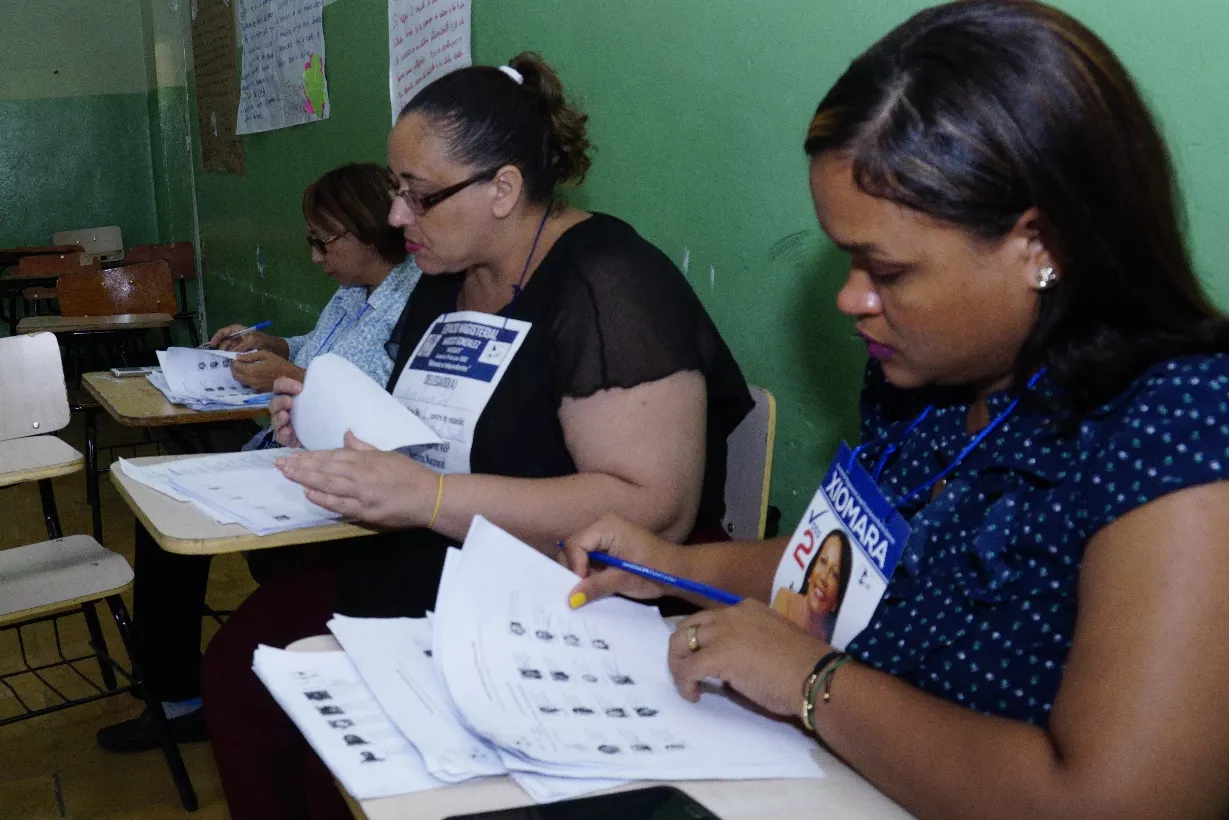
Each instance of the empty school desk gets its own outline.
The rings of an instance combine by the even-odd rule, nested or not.
[[[353,524],[339,523],[259,536],[236,524],[220,524],[189,503],[179,501],[143,485],[117,470],[112,470],[110,476],[120,495],[159,546],[167,552],[191,555],[208,555],[330,541],[375,534],[376,530]],[[137,458],[132,460],[137,466],[194,457],[180,455]]]
[[[181,425],[251,419],[267,415],[265,406],[247,406],[205,411],[199,411],[171,404],[145,377],[116,378],[107,371],[86,373],[82,377],[82,384],[93,399],[117,422],[125,427],[148,428],[160,427],[171,428]],[[85,406],[86,460],[87,499],[92,508],[94,538],[102,543],[101,515],[98,491],[98,482],[95,407]]]

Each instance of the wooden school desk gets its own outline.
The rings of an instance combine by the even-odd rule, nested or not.
[[[892,820],[911,816],[857,773],[816,744],[813,752],[827,776],[819,780],[684,781],[669,783],[693,797],[724,820],[763,820],[767,818],[796,818],[821,817],[825,820]],[[478,780],[392,797],[360,801],[352,798],[337,784],[354,816],[360,820],[440,820],[455,815],[530,805],[533,801],[509,778],[505,776]],[[291,651],[340,651],[340,646],[331,635],[322,635],[296,641],[285,648]],[[610,791],[620,791],[652,785],[640,781]]]
[[[374,534],[376,530],[354,524],[339,523],[259,536],[236,524],[220,524],[187,502],[181,502],[143,485],[114,468],[109,477],[122,498],[161,548],[172,553],[194,555],[208,555],[329,541]],[[131,461],[139,466],[192,457],[180,455],[136,458]]]
[[[199,411],[171,404],[145,377],[115,378],[108,370],[83,374],[82,383],[88,393],[118,423],[127,427],[152,428],[258,418],[267,414],[266,406],[248,406],[205,411]],[[83,408],[85,415],[87,499],[92,506],[94,538],[101,543],[101,516],[98,489],[97,452],[95,415],[97,408],[87,406]]]
[[[173,320],[171,314],[157,313],[145,313],[143,314],[124,314],[109,316],[91,316],[75,317],[53,316],[32,316],[22,318],[17,324],[17,332],[22,334],[45,332],[70,334],[91,333],[114,333],[169,328]]]

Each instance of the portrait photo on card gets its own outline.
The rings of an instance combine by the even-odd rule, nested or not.
[[[853,552],[849,537],[842,528],[834,528],[822,537],[803,575],[799,590],[795,591],[785,588],[778,589],[772,602],[773,608],[799,626],[827,641],[831,641],[841,604],[846,594],[853,569]]]

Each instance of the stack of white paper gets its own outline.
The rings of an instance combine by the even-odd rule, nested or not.
[[[237,406],[267,404],[273,393],[261,393],[237,381],[231,372],[230,363],[238,354],[233,352],[192,348],[172,347],[164,351],[156,351],[161,371],[150,374],[145,378],[172,403],[185,405],[198,410],[222,409]]]
[[[345,654],[340,652],[299,653],[259,646],[254,655],[253,669],[281,706],[301,730],[308,742],[350,794],[359,799],[371,799],[417,791],[442,784],[427,773],[418,754],[390,722]]]
[[[295,451],[283,447],[266,450],[205,456],[141,466],[120,458],[118,468],[138,482],[182,501],[189,501],[219,523],[237,523],[259,535],[327,524],[342,517],[308,501],[302,486],[288,480],[273,463]],[[344,431],[353,429],[356,435],[384,450],[440,442],[437,436],[411,412],[350,363],[331,354],[317,357],[308,368],[303,394],[295,401],[292,412],[295,429],[312,450],[340,446]]]
[[[117,461],[118,469],[138,482],[181,501],[188,501],[219,523],[237,523],[257,534],[262,535],[331,523],[342,516],[308,502],[302,487],[288,480],[273,465],[275,460],[287,456],[296,450],[278,448],[267,450],[221,454],[182,459],[141,466],[122,458]]]
[[[449,551],[433,616],[430,620],[334,618],[328,625],[390,720],[419,753],[424,770],[441,784],[506,772],[540,803],[640,780],[814,778],[824,776],[814,756],[815,742],[794,725],[751,711],[715,689],[691,705],[677,693],[665,662],[670,629],[655,608],[617,599],[600,601],[574,612],[565,602],[576,576],[477,515],[462,550]],[[329,767],[345,763],[321,754]]]

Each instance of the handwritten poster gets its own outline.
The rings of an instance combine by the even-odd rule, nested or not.
[[[238,134],[261,132],[329,118],[330,109],[326,77],[326,63],[321,0],[238,0],[243,53],[238,116]]]
[[[238,103],[238,86],[236,68],[237,53],[234,12],[229,0],[195,0],[192,4],[192,27],[193,56],[202,165],[205,170],[242,174],[244,167],[243,142],[236,134]]]
[[[403,107],[423,87],[439,76],[471,64],[471,0],[389,0],[389,46],[390,60],[389,75],[392,115],[394,122]]]

